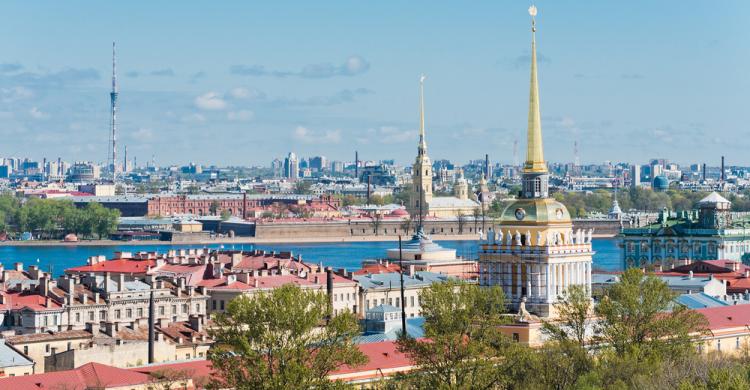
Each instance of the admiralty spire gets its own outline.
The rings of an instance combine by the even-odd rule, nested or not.
[[[574,230],[570,215],[566,207],[548,196],[549,173],[543,155],[542,133],[537,72],[536,41],[536,24],[537,8],[532,5],[529,9],[531,19],[531,69],[527,137],[527,152],[522,174],[522,190],[517,199],[506,207],[502,214],[496,231],[488,231],[479,251],[480,284],[487,286],[501,286],[509,300],[518,310],[518,320],[527,322],[533,320],[532,314],[542,317],[556,317],[555,306],[572,285],[583,285],[590,293],[592,256],[591,231]]]

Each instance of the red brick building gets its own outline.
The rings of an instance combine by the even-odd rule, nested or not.
[[[331,196],[291,195],[245,194],[198,194],[196,195],[162,195],[128,196],[96,197],[97,196],[76,197],[72,200],[77,206],[82,207],[91,202],[97,202],[108,208],[118,209],[124,217],[149,216],[170,216],[178,214],[191,214],[201,216],[212,215],[212,204],[216,207],[215,215],[219,215],[225,211],[236,217],[248,217],[252,215],[251,210],[265,209],[270,210],[276,205],[282,205],[289,207],[307,208],[314,212],[322,210],[339,210],[339,201]]]

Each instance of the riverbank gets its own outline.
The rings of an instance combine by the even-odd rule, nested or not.
[[[274,244],[297,243],[333,243],[340,242],[344,243],[355,242],[394,242],[399,240],[397,235],[382,235],[380,236],[357,236],[335,237],[304,237],[264,238],[248,237],[220,238],[208,240],[184,241],[175,242],[163,241],[127,241],[105,240],[87,240],[76,242],[65,242],[57,240],[7,241],[0,242],[0,247],[7,246],[29,247],[40,246],[48,247],[53,246],[65,247],[96,246],[156,246],[171,245],[176,246],[183,245],[187,246],[202,245],[231,244]],[[435,241],[467,241],[478,240],[478,236],[474,235],[430,235]],[[594,238],[611,238],[615,235],[601,235],[593,234]],[[402,240],[408,240],[411,236],[402,236]]]

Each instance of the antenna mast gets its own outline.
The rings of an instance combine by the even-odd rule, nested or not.
[[[112,49],[112,89],[110,94],[111,102],[111,145],[110,168],[112,175],[112,180],[114,184],[116,184],[117,174],[117,124],[116,120],[117,108],[117,100],[118,94],[116,72],[116,49],[115,42],[113,42]]]

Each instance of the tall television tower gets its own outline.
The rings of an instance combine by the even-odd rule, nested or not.
[[[110,94],[111,100],[111,132],[110,136],[111,140],[111,156],[109,156],[110,169],[112,176],[113,183],[116,183],[117,169],[117,125],[116,120],[118,91],[117,90],[116,65],[116,51],[115,42],[113,42],[112,49],[112,90]]]

